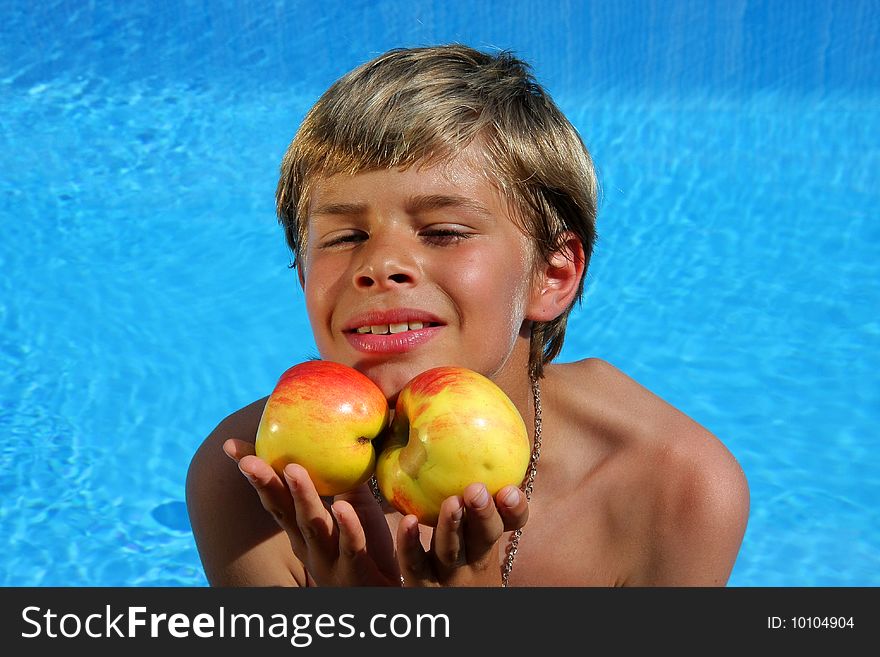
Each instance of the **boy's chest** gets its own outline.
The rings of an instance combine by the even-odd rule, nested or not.
[[[604,518],[604,513],[587,501],[574,496],[570,504],[555,504],[550,508],[535,504],[530,511],[530,517],[520,539],[510,578],[511,586],[615,586],[626,578],[624,556],[626,552]],[[506,549],[506,538],[501,549],[502,559]]]
[[[573,495],[548,505],[534,504],[530,510],[530,518],[523,530],[511,570],[510,585],[523,587],[542,586],[613,586],[625,579],[621,556],[623,550],[616,547],[617,539],[603,519],[603,511],[588,500]],[[503,565],[512,533],[505,533],[498,543],[499,560]],[[393,536],[396,536],[397,524],[402,516],[398,514],[390,514],[386,517]],[[431,531],[423,529],[421,537],[424,549],[429,550]]]

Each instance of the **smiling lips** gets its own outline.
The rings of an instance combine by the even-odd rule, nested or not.
[[[355,330],[359,334],[365,334],[370,333],[374,335],[395,334],[402,333],[409,330],[420,330],[424,328],[424,323],[420,321],[405,322],[386,324],[370,325],[359,327]]]
[[[437,317],[423,311],[411,309],[396,309],[388,311],[376,311],[367,313],[354,318],[347,323],[343,331],[350,344],[357,350],[364,353],[381,354],[403,353],[423,344],[433,338],[443,326]]]

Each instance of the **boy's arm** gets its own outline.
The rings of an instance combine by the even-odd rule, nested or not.
[[[305,570],[292,551],[288,538],[275,521],[263,508],[256,493],[239,471],[237,466],[221,449],[227,438],[239,438],[253,442],[266,399],[250,405],[226,418],[201,445],[190,464],[186,485],[187,506],[197,546],[208,581],[212,586],[306,586]]]

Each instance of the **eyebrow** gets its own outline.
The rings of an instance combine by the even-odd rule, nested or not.
[[[412,213],[422,212],[445,208],[449,207],[466,209],[491,218],[491,213],[485,206],[473,199],[464,196],[456,195],[433,194],[429,195],[421,195],[410,198],[407,203],[407,210]]]
[[[362,214],[367,208],[366,204],[350,203],[332,203],[319,206],[308,213],[313,216],[331,215],[354,216]]]
[[[406,206],[407,211],[412,214],[451,207],[469,210],[488,217],[492,216],[490,211],[482,204],[465,196],[441,194],[416,195],[407,199]],[[309,214],[314,217],[331,215],[340,216],[357,216],[362,214],[366,211],[368,206],[363,203],[328,203],[314,208]]]

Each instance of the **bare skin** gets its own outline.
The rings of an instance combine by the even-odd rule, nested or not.
[[[579,363],[549,366],[542,381],[543,449],[527,521],[510,580],[510,586],[715,586],[725,584],[735,561],[748,518],[748,490],[742,471],[728,451],[707,431],[607,363],[593,358]],[[205,442],[194,459],[188,483],[188,497],[195,533],[209,582],[214,585],[308,585],[313,583],[292,551],[290,538],[263,506],[255,490],[223,448],[236,456],[248,453],[247,443],[253,441],[265,400],[260,400],[228,417]],[[386,508],[383,518],[398,548],[401,514]],[[378,507],[367,489],[359,490],[352,503]],[[497,552],[491,564],[496,568],[507,541],[507,533],[491,548]],[[422,545],[428,548],[431,529],[422,527]],[[295,477],[306,480],[301,469],[293,468]],[[395,586],[393,566],[386,582]],[[492,572],[497,586],[501,574]]]
[[[479,481],[443,503],[437,529],[419,528],[416,518],[378,507],[366,486],[331,500],[319,499],[304,469],[290,464],[281,478],[252,452],[265,398],[227,417],[206,440],[193,459],[187,482],[187,500],[194,532],[207,577],[213,585],[399,585],[401,575],[408,586],[500,586],[500,565],[511,529],[525,527],[510,580],[511,586],[722,585],[727,581],[744,534],[748,513],[748,488],[740,466],[722,444],[705,429],[607,363],[592,359],[546,367],[542,381],[543,447],[532,501],[510,486],[488,500]],[[535,416],[527,373],[532,322],[553,320],[571,305],[584,272],[584,249],[573,235],[565,234],[558,250],[545,261],[535,256],[530,242],[511,219],[512,209],[480,171],[478,147],[443,165],[340,175],[316,181],[310,206],[309,238],[298,260],[313,335],[322,358],[348,364],[368,375],[393,403],[401,387],[415,375],[438,364],[468,367],[490,377],[505,391],[533,430]],[[433,318],[430,338],[391,353],[352,335],[376,311],[429,311]]]

